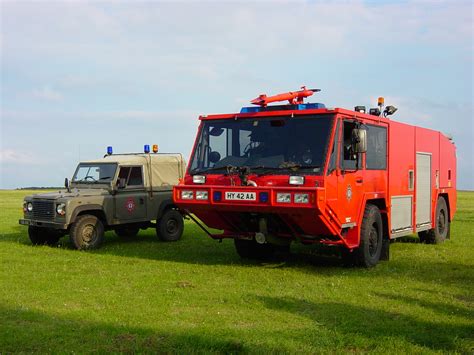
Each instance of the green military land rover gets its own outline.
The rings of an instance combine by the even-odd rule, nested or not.
[[[108,154],[101,159],[79,163],[71,181],[65,180],[65,190],[28,196],[23,201],[24,219],[19,220],[20,224],[28,226],[29,237],[33,244],[56,245],[62,236],[69,234],[72,244],[78,249],[92,249],[98,247],[103,240],[105,230],[114,230],[119,237],[133,237],[142,229],[156,227],[157,236],[163,241],[175,241],[181,238],[184,224],[182,216],[173,203],[172,194],[172,186],[177,184],[184,175],[185,162],[181,154],[160,154],[148,153],[126,154]]]

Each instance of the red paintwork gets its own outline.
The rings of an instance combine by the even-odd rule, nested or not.
[[[401,123],[385,118],[343,109],[330,109],[277,111],[241,114],[228,114],[201,116],[199,120],[234,119],[255,119],[274,116],[327,114],[336,117],[328,147],[332,147],[335,139],[338,143],[338,150],[341,145],[341,128],[336,132],[336,122],[345,119],[351,120],[355,119],[363,123],[387,127],[387,170],[367,170],[363,168],[354,172],[343,172],[339,167],[328,175],[329,153],[326,159],[323,174],[319,176],[305,175],[305,185],[299,186],[288,185],[289,175],[250,175],[249,180],[256,181],[257,187],[240,185],[239,177],[235,176],[231,178],[222,174],[206,174],[206,184],[194,184],[189,170],[180,185],[174,187],[173,196],[175,204],[200,218],[208,227],[224,230],[222,234],[214,234],[214,238],[233,238],[252,236],[256,231],[242,231],[246,226],[243,217],[253,213],[272,215],[280,221],[286,231],[277,236],[301,240],[305,243],[319,243],[344,246],[350,249],[359,247],[360,227],[366,203],[370,201],[378,204],[388,223],[387,228],[390,238],[394,237],[391,231],[391,196],[412,196],[414,202],[412,207],[413,229],[407,234],[416,232],[416,187],[410,190],[408,184],[409,169],[416,171],[415,160],[416,152],[428,152],[432,154],[432,227],[434,227],[437,198],[442,194],[447,197],[451,221],[456,210],[456,160],[454,144],[440,132]],[[226,191],[235,191],[256,192],[258,201],[224,201],[214,201],[214,191],[221,191],[223,196]],[[306,192],[310,194],[310,202],[305,205],[290,203],[276,203],[276,192]],[[183,190],[205,190],[209,192],[209,201],[184,200],[180,197]],[[258,202],[259,192],[267,192],[270,197],[267,203]],[[351,185],[352,196],[349,200],[346,195],[348,185]],[[344,223],[353,223],[354,225],[343,229]],[[439,186],[435,184],[437,171],[439,175]],[[362,166],[365,166],[365,154],[362,154]],[[338,167],[340,154],[336,154]],[[448,179],[448,170],[451,170],[451,177]]]
[[[267,106],[270,102],[288,101],[290,105],[291,104],[302,104],[305,98],[311,96],[318,89],[307,89],[304,85],[300,91],[292,92],[285,93],[272,96],[268,96],[265,94],[258,95],[260,96],[250,102],[255,105],[259,105],[263,107]]]

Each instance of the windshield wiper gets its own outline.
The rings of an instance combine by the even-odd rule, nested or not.
[[[204,169],[202,170],[198,170],[194,169],[194,170],[190,172],[190,175],[195,175],[200,173],[204,173],[224,169],[228,171],[234,169],[238,168],[230,165],[226,165],[226,166],[213,167]]]
[[[112,177],[109,176],[100,178],[98,179],[100,180],[110,179]]]

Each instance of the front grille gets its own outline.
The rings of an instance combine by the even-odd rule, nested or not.
[[[53,220],[55,215],[54,206],[54,202],[52,201],[32,201],[33,207],[33,217],[34,219],[43,220]]]

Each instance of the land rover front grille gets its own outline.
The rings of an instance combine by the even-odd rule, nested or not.
[[[54,202],[52,201],[32,201],[33,207],[33,217],[34,219],[43,220],[51,220],[55,217],[54,210]]]

